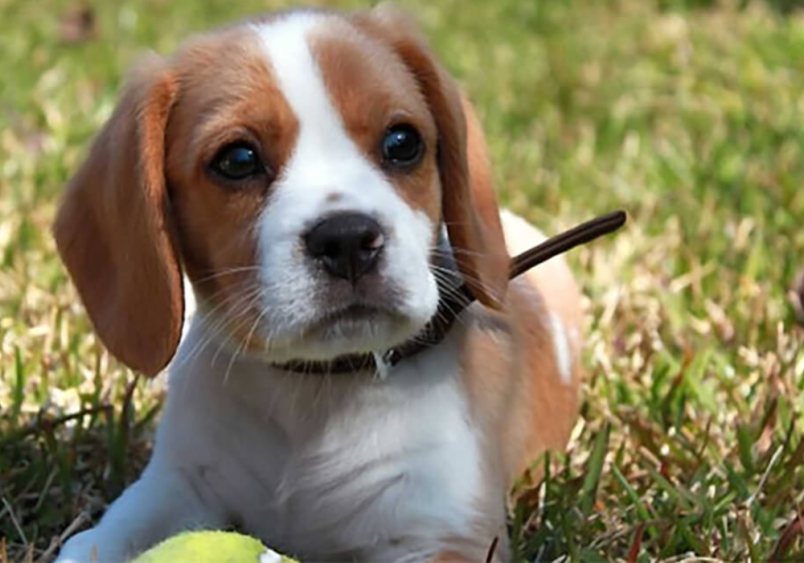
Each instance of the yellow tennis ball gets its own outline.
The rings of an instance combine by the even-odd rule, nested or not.
[[[196,532],[187,532],[170,538],[143,553],[130,563],[298,563],[296,560],[283,556],[265,547],[259,540],[232,532],[212,531],[200,531]]]

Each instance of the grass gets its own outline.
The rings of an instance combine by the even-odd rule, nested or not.
[[[747,3],[631,0],[494,0],[399,1],[417,14],[439,54],[474,97],[489,135],[500,191],[506,204],[553,232],[611,208],[625,207],[631,216],[627,231],[574,252],[570,258],[588,297],[585,402],[568,454],[552,456],[545,479],[537,483],[525,476],[512,497],[511,531],[518,561],[690,561],[804,561],[804,467],[804,329],[797,325],[789,291],[804,255],[804,23],[789,1]],[[79,528],[93,521],[144,465],[162,397],[162,385],[142,381],[107,355],[97,340],[58,259],[48,230],[59,192],[92,135],[111,111],[122,71],[145,47],[168,52],[185,35],[255,11],[280,7],[282,0],[212,0],[202,3],[174,0],[91,1],[92,30],[74,24],[77,6],[58,0],[0,0],[0,318],[0,562],[47,559],[65,528]]]

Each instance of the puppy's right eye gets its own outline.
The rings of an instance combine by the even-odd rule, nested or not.
[[[398,169],[409,169],[415,166],[420,161],[424,151],[424,145],[420,135],[416,129],[411,125],[407,124],[399,124],[387,130],[381,145],[383,157],[386,163]]]
[[[242,180],[260,174],[265,173],[265,167],[261,161],[257,151],[254,147],[247,143],[238,142],[224,146],[211,161],[210,168],[216,173],[229,180]]]

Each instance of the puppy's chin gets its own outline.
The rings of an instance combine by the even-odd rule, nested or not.
[[[382,312],[347,311],[343,316],[332,317],[317,325],[304,336],[294,347],[298,349],[304,349],[304,359],[316,359],[325,360],[348,354],[352,354],[384,351],[402,343],[412,337],[423,328],[424,323],[418,323],[410,319],[390,313]]]
[[[412,338],[424,328],[430,317],[415,319],[396,312],[369,307],[355,306],[337,312],[325,314],[310,322],[293,337],[289,338],[276,334],[274,338],[265,342],[263,355],[275,363],[292,360],[327,361],[344,355],[383,352]]]

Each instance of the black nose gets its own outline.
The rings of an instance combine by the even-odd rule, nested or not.
[[[369,216],[358,213],[340,213],[331,216],[314,226],[304,237],[307,252],[311,257],[321,261],[324,267],[331,275],[354,282],[374,268],[384,244],[384,235],[381,226]]]

